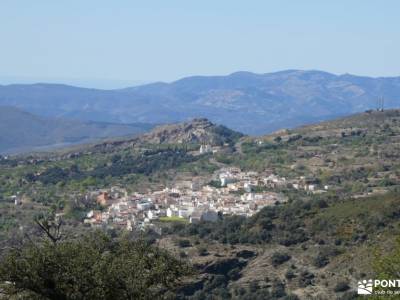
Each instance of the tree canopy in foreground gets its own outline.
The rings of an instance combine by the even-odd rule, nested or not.
[[[139,299],[162,298],[166,296],[165,292],[173,290],[180,278],[190,273],[189,267],[166,252],[141,240],[132,239],[126,236],[112,239],[109,235],[102,232],[95,232],[76,238],[54,241],[48,238],[39,242],[30,241],[21,247],[10,249],[2,258],[0,264],[0,299],[3,293],[8,299],[59,299]]]

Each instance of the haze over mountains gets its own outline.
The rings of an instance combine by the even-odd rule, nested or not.
[[[247,134],[265,134],[281,128],[288,128],[376,108],[378,98],[384,96],[386,108],[400,107],[400,77],[384,78],[361,77],[347,74],[338,75],[317,71],[288,70],[274,73],[258,74],[247,72],[238,72],[225,76],[199,76],[189,77],[170,83],[154,83],[125,89],[109,90],[89,89],[57,84],[17,84],[0,86],[0,106],[12,106],[48,118],[74,119],[84,121],[123,123],[173,123],[204,116],[214,122]],[[130,131],[125,129],[115,128],[107,134],[94,134],[92,130],[79,136],[96,137],[121,136]],[[12,113],[6,120],[2,118],[2,130],[8,128],[10,136],[14,136],[12,128],[7,122],[15,122],[29,115],[21,114],[14,114],[16,119],[12,120]]]
[[[46,149],[96,141],[100,139],[108,138],[117,136],[134,135],[147,131],[153,126],[139,123],[133,124],[115,124],[102,122],[82,121],[40,117],[13,107],[0,107],[0,153],[15,153],[36,150],[42,150]]]

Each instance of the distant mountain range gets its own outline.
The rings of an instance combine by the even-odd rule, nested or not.
[[[88,122],[52,118],[40,117],[13,107],[0,107],[0,153],[15,153],[36,150],[44,150],[52,148],[84,143],[99,141],[101,139],[119,136],[135,135],[145,132],[154,126],[140,123],[132,124],[117,124],[87,121]]]
[[[338,117],[375,108],[379,97],[384,96],[386,108],[400,107],[400,77],[384,78],[374,78],[349,75],[336,75],[319,71],[288,70],[274,73],[258,74],[246,72],[239,72],[224,76],[197,76],[185,78],[171,83],[156,83],[116,90],[105,90],[91,89],[55,84],[36,84],[28,85],[20,84],[0,86],[0,105],[13,106],[41,116],[56,118],[71,118],[87,121],[123,123],[141,122],[146,123],[171,123],[184,121],[199,117],[205,117],[216,123],[225,125],[235,130],[248,134],[265,134],[281,128],[288,128]]]

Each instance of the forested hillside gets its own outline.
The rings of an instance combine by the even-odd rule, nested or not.
[[[282,130],[266,136],[252,137],[241,135],[203,120],[156,130],[139,138],[49,154],[4,158],[0,159],[0,217],[1,241],[4,246],[13,244],[18,236],[38,236],[32,228],[33,221],[44,211],[57,216],[63,223],[66,233],[89,233],[94,230],[83,221],[90,210],[105,211],[101,206],[86,195],[112,187],[126,189],[128,194],[158,191],[195,178],[216,189],[222,191],[215,174],[224,169],[239,168],[244,172],[274,174],[292,184],[255,187],[254,193],[280,193],[285,201],[266,206],[251,216],[220,214],[215,222],[202,222],[191,224],[178,218],[163,218],[141,231],[113,228],[110,233],[115,239],[121,231],[134,240],[140,235],[153,247],[161,248],[190,267],[191,271],[177,276],[183,280],[169,289],[172,293],[163,296],[181,299],[313,299],[354,299],[357,280],[379,276],[391,270],[385,269],[385,261],[389,259],[399,233],[400,169],[400,110],[390,110],[382,112],[371,111],[344,118],[289,130]],[[59,251],[66,251],[63,247],[78,247],[67,235]],[[239,189],[231,191],[231,197],[240,197],[246,191]],[[212,151],[199,152],[199,148],[205,144],[212,144]],[[15,262],[15,253],[4,250],[2,254]],[[307,188],[296,188],[295,184],[307,181]],[[168,134],[172,139],[159,138]],[[6,264],[2,268],[12,269]]]

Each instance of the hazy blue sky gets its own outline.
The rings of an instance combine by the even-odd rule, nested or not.
[[[0,5],[0,76],[53,79],[110,79],[128,81],[169,81],[190,75],[204,75],[225,74],[240,70],[264,73],[287,69],[319,69],[336,73],[349,73],[374,76],[400,76],[400,1],[394,0],[283,0],[269,1],[201,0],[197,1],[183,0],[154,1],[112,0],[1,0]]]

